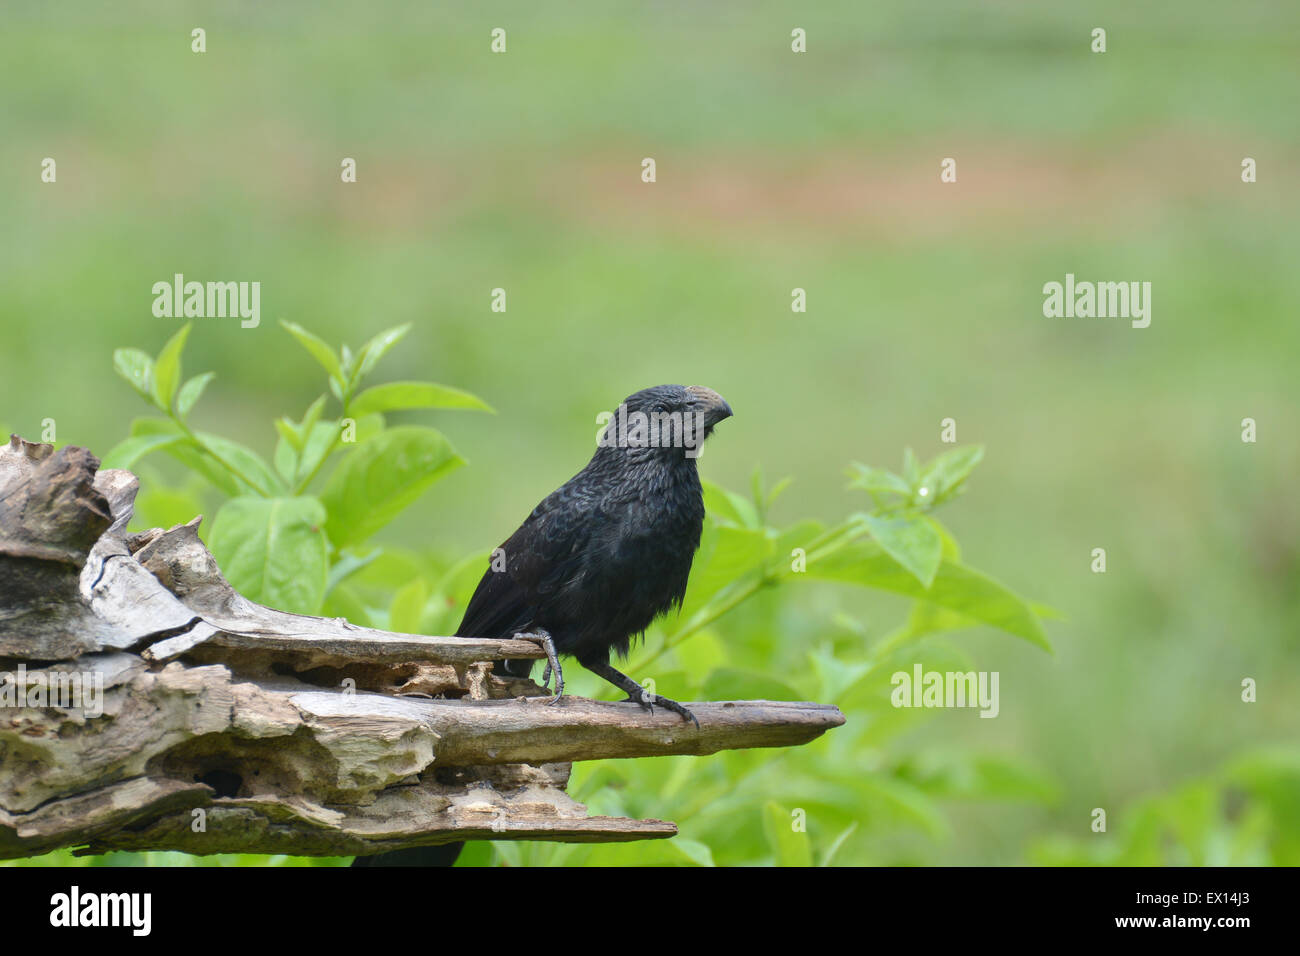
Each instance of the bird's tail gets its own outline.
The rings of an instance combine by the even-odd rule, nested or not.
[[[446,844],[409,848],[376,855],[355,857],[351,865],[353,867],[449,867],[453,865],[464,846],[463,841]]]

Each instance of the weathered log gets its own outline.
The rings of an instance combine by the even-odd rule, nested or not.
[[[114,520],[104,489],[121,490],[120,477],[109,471],[97,476],[98,462],[87,450],[70,446],[55,453],[52,446],[32,443],[13,435],[8,445],[0,449],[0,632],[0,655],[37,660],[65,659],[90,650],[127,645],[129,639],[112,621],[92,612],[82,590],[82,574],[89,553]]]
[[[466,839],[542,839],[586,842],[670,837],[677,829],[666,821],[592,817],[565,793],[571,761],[803,744],[844,721],[837,709],[816,704],[760,701],[692,704],[699,728],[671,713],[568,696],[554,703],[534,682],[491,674],[491,660],[543,657],[534,643],[400,634],[267,609],[232,589],[198,535],[199,519],[175,528],[126,534],[138,482],[126,471],[98,472],[98,461],[82,448],[53,449],[14,438],[0,453],[0,658],[0,859],[71,846],[90,853],[118,849],[349,855]]]

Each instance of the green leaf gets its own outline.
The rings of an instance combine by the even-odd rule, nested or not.
[[[397,590],[390,605],[388,629],[396,632],[413,634],[420,633],[420,624],[429,595],[429,587],[424,579],[417,577],[401,588]]]
[[[955,495],[973,470],[983,458],[984,448],[978,444],[952,449],[939,455],[926,466],[920,477],[920,485],[928,490],[927,498],[933,506],[950,499]]]
[[[215,487],[231,498],[241,493],[241,486],[225,467],[203,452],[181,432],[178,426],[171,420],[152,417],[134,419],[131,426],[131,435],[179,435],[183,440],[163,447],[167,454],[179,461],[191,471],[203,476]]]
[[[850,487],[867,491],[873,494],[895,494],[907,497],[911,495],[911,487],[901,477],[885,469],[855,463],[850,469]]]
[[[135,436],[127,438],[114,447],[104,458],[101,463],[101,470],[112,469],[129,469],[141,458],[153,451],[165,448],[178,442],[186,440],[184,435],[178,433]]]
[[[774,557],[789,570],[794,558],[793,551],[797,548],[807,552],[807,546],[817,539],[825,529],[820,522],[810,519],[804,519],[781,530],[774,544]]]
[[[839,834],[827,850],[821,861],[818,865],[822,867],[826,867],[830,866],[835,857],[848,839],[858,828],[859,824],[855,821]]]
[[[813,862],[811,845],[807,831],[801,832],[794,829],[794,817],[791,811],[773,801],[765,803],[763,811],[763,825],[764,831],[775,858],[776,866],[809,867]]]
[[[732,492],[710,481],[702,481],[706,510],[724,520],[746,529],[756,529],[760,527],[758,511],[750,500]]]
[[[274,421],[274,425],[284,442],[288,444],[290,448],[296,451],[300,451],[303,443],[302,437],[298,432],[296,424],[286,416],[282,416]]]
[[[725,588],[740,584],[742,579],[760,571],[774,554],[774,541],[762,531],[721,524],[709,530],[708,553],[702,548],[694,563],[685,600],[685,609],[692,615]],[[684,615],[681,624],[685,624],[687,619]]]
[[[385,604],[390,600],[393,589],[399,584],[424,575],[428,570],[417,552],[401,548],[376,548],[371,553],[375,556],[364,568],[358,569],[350,582],[360,593],[373,594],[377,599],[381,595]]]
[[[384,420],[382,414],[373,413],[354,419],[355,431],[352,442],[338,443],[343,425],[341,421],[332,419],[315,422],[305,441],[297,472],[299,481],[304,480],[315,471],[332,452],[351,447],[384,430]]]
[[[114,351],[114,367],[118,374],[123,378],[145,399],[152,402],[153,378],[153,359],[141,350],[130,348],[120,348]]]
[[[941,561],[943,546],[942,538],[936,528],[921,516],[886,518],[868,514],[862,517],[863,522],[876,542],[892,557],[913,575],[927,589],[931,586]]]
[[[919,464],[913,450],[909,447],[904,450],[903,480],[908,484],[909,491],[918,487],[920,475]]]
[[[293,444],[291,426],[286,426],[282,419],[275,422],[281,437],[277,442],[273,455],[272,462],[276,472],[286,484],[293,484],[298,468],[299,455]]]
[[[311,435],[316,425],[320,420],[327,398],[326,394],[322,394],[307,408],[302,421],[296,430],[301,439],[299,450],[302,450],[302,446],[307,437]]]
[[[793,477],[787,476],[776,482],[768,492],[764,506],[765,510],[769,510],[778,498],[793,482]]]
[[[900,643],[913,640],[928,634],[949,632],[977,626],[980,622],[956,611],[922,600],[918,600],[913,602],[907,621],[890,638]]]
[[[435,482],[464,463],[444,436],[435,430],[416,426],[405,426],[382,432],[358,444],[342,461],[331,475],[322,495],[328,514],[326,530],[335,548],[342,548],[365,540],[392,520]]]
[[[684,679],[691,681],[692,694],[699,694],[699,684],[694,675],[711,675],[714,670],[725,665],[730,655],[716,634],[706,629],[696,633],[687,641],[674,645],[673,655],[681,669]],[[652,640],[656,644],[653,633],[646,646],[651,647]],[[657,680],[663,680],[663,676],[657,676]]]
[[[345,552],[331,565],[327,580],[327,593],[331,592],[350,576],[363,569],[382,555],[382,549],[375,549],[363,556],[359,556],[351,552]]]
[[[897,687],[892,676],[900,670],[911,673],[918,663],[924,671],[965,672],[976,668],[970,656],[953,642],[937,637],[927,642],[890,648],[877,646],[870,649],[874,663],[852,685],[841,692],[834,703],[844,711],[870,715],[862,728],[864,741],[883,745],[909,728],[933,718],[935,711],[922,708],[894,707],[892,696]]]
[[[649,867],[670,866],[714,866],[712,852],[706,844],[679,836],[670,840],[642,841],[638,843],[606,844],[600,846],[600,861],[603,866]],[[506,841],[500,841],[491,845],[500,848],[511,845]],[[613,808],[601,807],[602,812],[607,813]],[[519,861],[508,865],[522,865],[523,861]]]
[[[490,552],[477,552],[466,557],[445,570],[434,586],[431,599],[426,608],[426,614],[423,623],[427,629],[424,633],[445,634],[454,633],[469,601],[490,561]]]
[[[941,563],[929,589],[924,588],[915,576],[904,568],[873,541],[854,541],[831,553],[808,563],[807,572],[812,577],[850,582],[929,601],[1025,639],[1047,650],[1052,650],[1038,617],[1026,602],[994,579],[958,563],[945,561]]]
[[[490,412],[495,411],[480,399],[470,393],[455,388],[431,383],[408,381],[400,381],[371,387],[359,393],[349,406],[349,411],[353,416],[376,412],[423,408],[440,408],[481,410]]]
[[[275,420],[274,424],[281,437],[276,447],[273,461],[277,473],[291,486],[302,471],[301,463],[307,438],[313,434],[327,398],[323,393],[306,410],[302,423],[297,423],[285,416]],[[324,454],[324,448],[313,448],[314,453]],[[313,462],[318,461],[318,457],[313,457]]]
[[[218,510],[207,544],[225,576],[236,590],[255,602],[290,612],[313,615],[318,613],[325,594],[327,567],[327,543],[322,529],[327,514],[320,501],[311,496],[266,498],[245,496],[230,499]]]
[[[191,326],[188,322],[169,339],[160,352],[154,364],[153,385],[153,393],[156,403],[161,409],[170,410],[182,376],[181,357]]]
[[[306,436],[297,471],[299,476],[303,479],[317,468],[328,454],[334,449],[340,426],[336,419],[317,422]]]
[[[341,380],[343,376],[339,356],[326,342],[297,324],[281,319],[281,325],[308,351],[333,379]]]
[[[350,379],[351,384],[357,382],[371,371],[380,359],[408,333],[411,327],[410,322],[382,331],[370,339],[361,349],[357,356],[355,370]]]
[[[682,837],[678,837],[670,841],[662,841],[670,845],[690,862],[700,867],[713,867],[715,864],[710,847],[705,843]]]
[[[808,658],[812,669],[818,677],[821,685],[820,692],[816,699],[826,702],[837,702],[845,691],[868,674],[876,665],[869,661],[836,658],[830,647],[825,646],[808,652]]]
[[[214,372],[209,371],[189,379],[180,389],[176,402],[176,411],[179,418],[185,419],[205,389],[207,385],[215,376]]]
[[[299,431],[298,425],[286,416],[282,416],[274,421],[275,428],[285,443],[295,452],[301,452],[303,444],[303,436]]]
[[[330,617],[342,617],[352,624],[365,627],[374,626],[367,608],[355,591],[344,585],[329,591],[322,607],[322,615]]]
[[[960,562],[962,557],[960,546],[956,539],[946,527],[936,518],[927,514],[926,519],[940,536],[942,543],[942,555],[945,560]]]
[[[285,495],[288,490],[286,485],[260,455],[241,444],[210,433],[196,431],[195,436],[201,445],[241,486],[267,496]]]
[[[187,522],[204,511],[204,504],[200,493],[204,484],[198,475],[190,474],[183,487],[167,486],[157,481],[147,480],[141,475],[141,490],[134,503],[133,528],[167,528]]]

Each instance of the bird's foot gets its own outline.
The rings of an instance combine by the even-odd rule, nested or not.
[[[642,689],[639,695],[634,693],[629,695],[624,702],[632,702],[637,703],[648,710],[653,714],[655,704],[680,716],[685,720],[691,721],[698,731],[700,725],[694,714],[685,706],[675,700],[651,693]]]
[[[555,692],[547,703],[554,703],[563,695],[564,683],[562,671],[554,644],[548,632],[538,627],[534,632],[514,634],[515,639],[525,640],[538,644],[546,653],[547,660],[542,677],[542,686],[548,689],[550,679],[553,673],[555,680]]]

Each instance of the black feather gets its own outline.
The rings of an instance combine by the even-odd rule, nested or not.
[[[542,501],[502,546],[504,570],[487,569],[469,603],[456,635],[502,639],[541,628],[549,633],[559,654],[585,658],[614,651],[622,656],[657,616],[682,603],[704,519],[702,491],[688,430],[653,445],[619,445],[616,419],[607,426],[606,439],[584,469]],[[731,410],[715,392],[672,385],[642,390],[622,403],[627,415],[699,415],[704,431],[696,436],[696,447]]]

